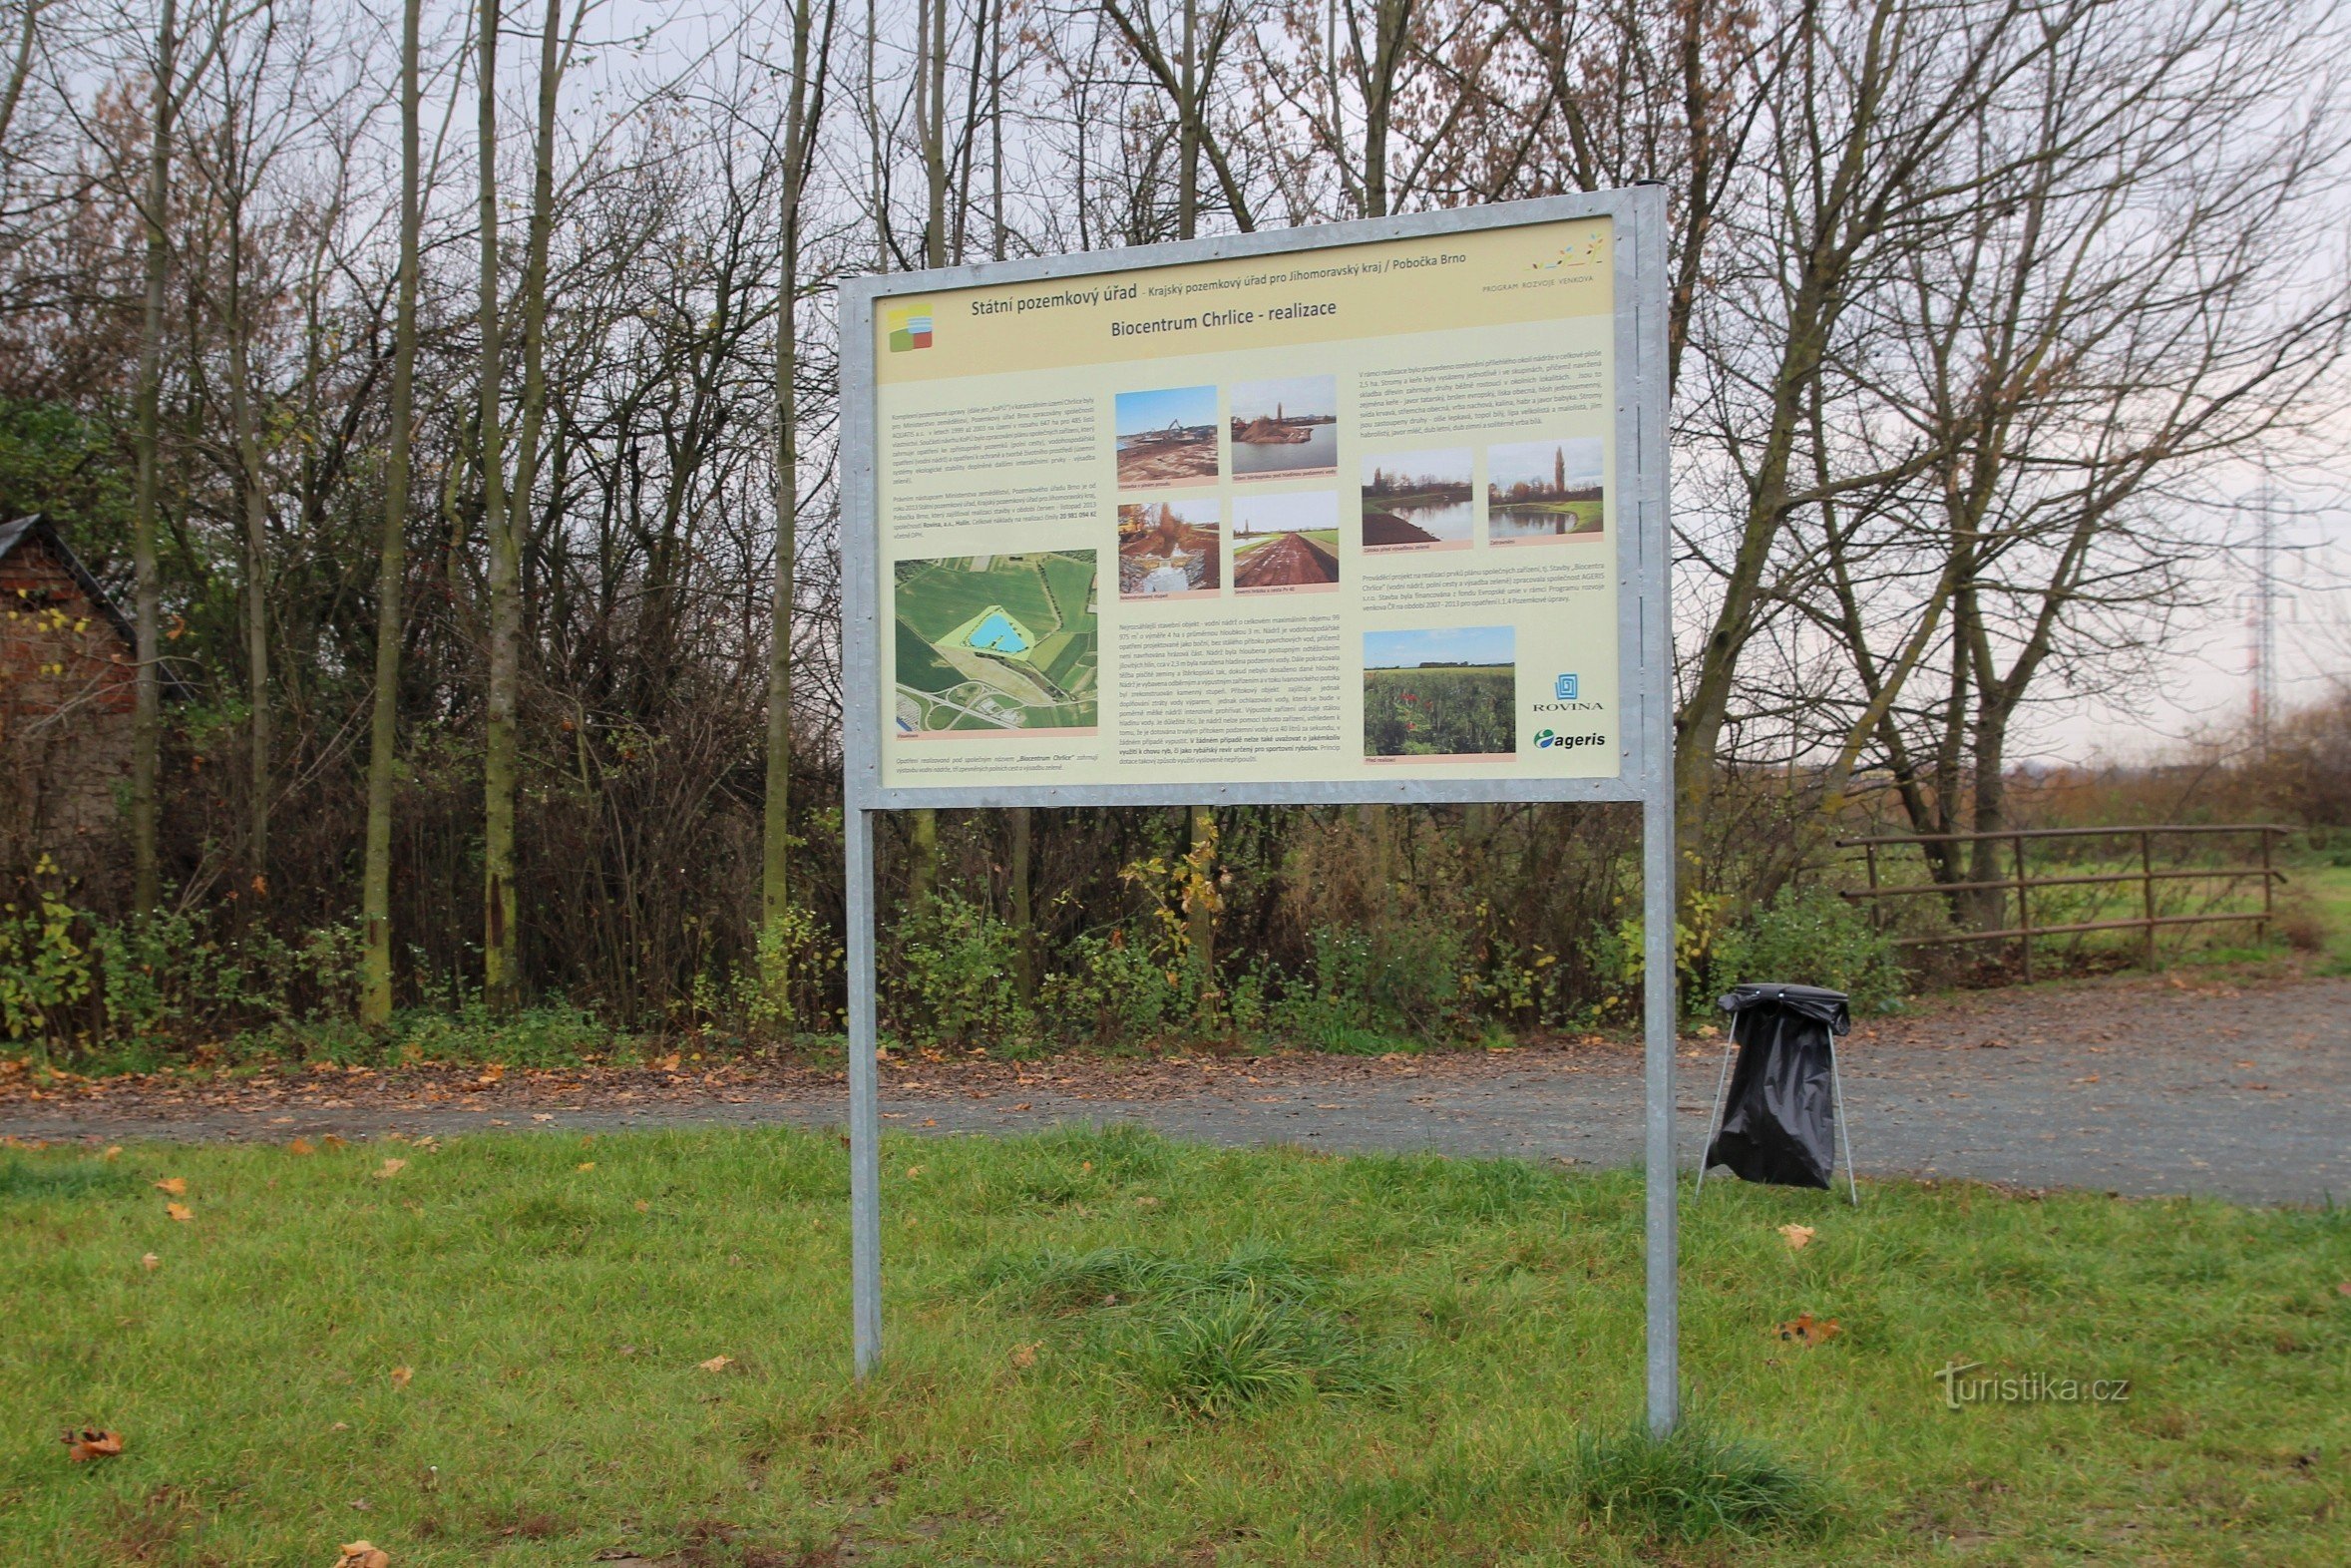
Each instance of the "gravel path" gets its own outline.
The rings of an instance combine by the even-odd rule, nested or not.
[[[1943,998],[1904,1018],[1861,1023],[1840,1051],[1855,1156],[1861,1171],[1973,1178],[2036,1187],[2082,1187],[2138,1195],[2200,1192],[2260,1203],[2351,1200],[2351,980],[2263,980],[2234,983],[2135,978]],[[1141,1121],[1177,1136],[1231,1144],[1291,1142],[1335,1150],[1419,1150],[1626,1165],[1640,1158],[1639,1053],[1623,1042],[1590,1042],[1367,1059],[1298,1054],[1121,1061],[1072,1056],[1025,1064],[922,1059],[893,1061],[885,1072],[885,1127],[923,1132],[1003,1131],[1067,1122]],[[122,1079],[34,1099],[21,1082],[0,1086],[0,1135],[39,1140],[235,1139],[454,1133],[500,1127],[603,1131],[675,1125],[838,1124],[846,1111],[840,1074],[803,1067],[674,1068],[496,1074],[426,1069],[391,1074],[303,1072],[227,1086]],[[1684,1163],[1695,1161],[1715,1087],[1722,1043],[1701,1036],[1682,1041],[1678,1090]]]

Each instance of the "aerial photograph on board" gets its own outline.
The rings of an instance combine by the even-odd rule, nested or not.
[[[1337,474],[1337,379],[1327,375],[1241,383],[1232,387],[1230,426],[1236,480],[1312,477]]]
[[[1361,543],[1367,552],[1404,552],[1470,548],[1474,520],[1471,452],[1460,449],[1374,455],[1364,459],[1361,492]]]
[[[1117,393],[1113,404],[1118,486],[1124,490],[1214,484],[1219,474],[1216,424],[1217,388],[1206,386]]]
[[[1603,532],[1603,443],[1594,436],[1494,446],[1487,453],[1488,537],[1494,545],[1541,543],[1556,539],[1600,537]]]
[[[1218,503],[1212,498],[1122,504],[1116,509],[1121,598],[1166,598],[1215,594],[1221,586],[1222,554]]]
[[[1097,725],[1099,645],[1094,551],[1066,551],[906,561],[897,564],[894,599],[897,660],[895,731],[902,737],[1013,730],[1086,730]]]
[[[1238,497],[1234,501],[1234,581],[1237,591],[1335,589],[1340,580],[1338,498],[1332,490]]]
[[[1366,632],[1364,737],[1366,758],[1490,755],[1515,752],[1515,628],[1503,626]]]

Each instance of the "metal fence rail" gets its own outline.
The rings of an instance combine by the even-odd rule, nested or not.
[[[1886,900],[2000,891],[2015,894],[2015,924],[1992,929],[1896,937],[1896,946],[1932,946],[2008,941],[2017,942],[2025,979],[2033,979],[2033,939],[2111,930],[2143,932],[2145,966],[2156,968],[2156,934],[2163,928],[2252,922],[2259,940],[2274,915],[2274,887],[2287,879],[2273,864],[2273,842],[2292,830],[2273,824],[2168,824],[2127,827],[2024,829],[1979,833],[1874,836],[1837,840],[1837,848],[1864,850],[1868,887],[1841,891],[1847,902],[1867,905],[1880,926]],[[1980,842],[2011,845],[2013,872],[2002,878],[1881,884],[1880,849],[1940,845],[1971,848]],[[2132,918],[2035,924],[2031,896],[2035,889],[2121,885],[2136,884],[2142,888],[2142,914]],[[2138,840],[2139,870],[2034,876],[2028,874],[2026,846],[2029,842],[2097,839]],[[2234,881],[2259,878],[2262,907],[2257,911],[2221,911],[2184,915],[2157,914],[2156,886],[2175,881]],[[2154,842],[2162,836],[2252,835],[2258,845],[2258,864],[2156,869]]]

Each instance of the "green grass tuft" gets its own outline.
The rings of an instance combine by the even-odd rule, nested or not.
[[[1573,1451],[1573,1475],[1581,1500],[1607,1524],[1659,1539],[1692,1542],[1727,1533],[1747,1539],[1768,1533],[1815,1531],[1828,1516],[1828,1490],[1815,1476],[1751,1439],[1727,1437],[1698,1420],[1689,1419],[1662,1440],[1644,1426],[1578,1432]]]
[[[1310,1398],[1392,1398],[1399,1390],[1399,1380],[1351,1329],[1333,1316],[1291,1302],[1271,1300],[1253,1292],[1214,1297],[1153,1322],[1142,1352],[1135,1358],[1141,1383],[1182,1413],[1212,1420]]]

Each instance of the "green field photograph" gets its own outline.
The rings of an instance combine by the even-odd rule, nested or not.
[[[1487,450],[1488,541],[1495,546],[1537,544],[1577,538],[1596,539],[1602,535],[1604,511],[1603,444],[1597,436],[1497,445]]]
[[[1514,627],[1502,626],[1366,632],[1364,738],[1366,758],[1476,756],[1514,753],[1516,717]]]
[[[1023,730],[1083,730],[1095,727],[1098,715],[1098,627],[1093,551],[1071,551],[903,561],[896,565],[894,603],[897,664],[895,730],[901,738]]]

